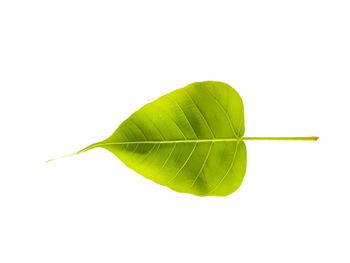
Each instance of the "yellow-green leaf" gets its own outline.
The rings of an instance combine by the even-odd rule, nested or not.
[[[157,183],[168,187],[178,192],[188,193],[200,196],[226,196],[237,190],[241,184],[245,175],[247,156],[244,140],[292,140],[315,141],[319,137],[244,137],[244,111],[242,99],[232,87],[222,82],[212,81],[194,83],[165,95],[139,109],[123,122],[111,136],[105,140],[91,145],[74,154],[80,153],[98,147],[105,148],[111,152],[130,168],[147,178]]]

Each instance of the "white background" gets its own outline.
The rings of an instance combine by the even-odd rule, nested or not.
[[[348,1],[155,1],[5,1],[0,1],[0,158],[0,262],[201,262],[350,262],[350,216],[349,121],[350,23]],[[109,136],[122,121],[144,104],[164,94],[193,82],[205,80],[220,80],[230,84],[238,90],[245,104],[246,136],[320,136],[319,142],[248,142],[248,167],[244,182],[237,192],[225,198],[202,198],[174,192],[145,179],[126,167],[106,150],[98,149],[73,157],[46,164],[47,159],[74,151]]]

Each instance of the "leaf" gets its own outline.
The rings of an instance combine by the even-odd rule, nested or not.
[[[141,108],[124,121],[110,137],[103,141],[91,145],[71,155],[78,154],[97,147],[105,148],[115,155],[130,168],[147,178],[157,183],[168,187],[178,192],[188,193],[200,196],[226,196],[237,190],[241,184],[246,170],[246,148],[244,140],[255,140],[316,141],[319,137],[244,137],[244,114],[243,103],[238,93],[230,86],[222,82],[208,81],[194,83],[163,96]]]
[[[208,81],[194,83],[163,96],[141,108],[124,121],[110,137],[105,140],[92,145],[80,151],[81,152],[97,147],[105,148],[115,155],[130,168],[147,178],[155,182],[168,187],[178,192],[188,193],[200,196],[224,196],[232,193],[241,185],[246,169],[246,149],[245,144],[242,140],[244,133],[244,116],[243,103],[238,93],[229,85],[221,82]]]

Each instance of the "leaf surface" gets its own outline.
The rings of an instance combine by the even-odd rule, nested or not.
[[[85,151],[97,147],[102,147],[108,150],[118,157],[127,166],[148,179],[177,191],[202,196],[224,196],[232,193],[240,186],[244,177],[246,168],[246,147],[243,141],[244,129],[244,114],[243,103],[238,93],[230,86],[222,82],[208,81],[194,83],[165,95],[139,109],[123,122],[111,136],[105,140],[94,144],[81,151]]]

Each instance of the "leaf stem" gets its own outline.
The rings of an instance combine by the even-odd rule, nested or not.
[[[243,137],[243,140],[267,140],[290,141],[316,141],[320,138],[316,136],[311,136],[309,137]]]

